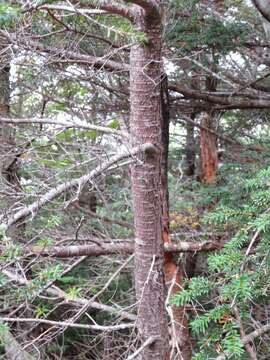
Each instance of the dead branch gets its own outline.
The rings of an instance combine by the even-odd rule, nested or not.
[[[101,242],[97,244],[95,239],[95,243],[90,245],[53,246],[51,247],[33,246],[27,246],[22,248],[22,255],[27,256],[33,255],[40,256],[48,256],[60,258],[65,258],[83,256],[95,256],[119,254],[132,254],[134,251],[134,242],[113,239],[109,242]],[[165,243],[164,248],[165,252],[170,253],[192,252],[205,251],[214,251],[222,248],[222,244],[210,241],[196,242],[189,242],[181,241],[175,244],[171,243]],[[0,255],[4,254],[7,248],[4,246],[0,246]]]
[[[24,207],[6,219],[4,215],[0,218],[2,228],[7,229],[18,222],[20,220],[24,219],[30,215],[34,217],[38,210],[65,192],[75,188],[79,190],[83,188],[83,187],[87,182],[91,181],[99,176],[107,170],[113,165],[124,159],[135,156],[139,153],[152,150],[156,151],[155,147],[151,143],[147,143],[129,150],[123,152],[114,156],[110,159],[97,167],[88,174],[84,175],[79,178],[74,179],[61,184],[50,190],[39,198],[38,200],[29,205]]]
[[[108,326],[96,325],[92,325],[73,323],[66,321],[67,322],[49,320],[45,319],[33,318],[18,318],[0,317],[0,321],[3,322],[9,322],[30,323],[45,324],[53,326],[62,327],[66,327],[84,329],[88,330],[103,331],[101,332],[108,331],[112,331],[123,330],[134,327],[134,323],[126,323],[116,325]]]

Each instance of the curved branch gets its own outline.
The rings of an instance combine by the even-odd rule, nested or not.
[[[121,153],[114,156],[109,160],[100,165],[88,174],[84,175],[79,178],[74,179],[61,184],[52,189],[43,195],[36,201],[29,205],[24,207],[20,210],[15,213],[9,218],[5,221],[5,214],[0,218],[2,229],[7,229],[21,220],[30,215],[33,217],[38,210],[62,194],[67,191],[75,188],[80,189],[89,181],[91,181],[100,175],[107,170],[113,165],[122,160],[130,157],[135,156],[139,153],[149,151],[156,151],[156,148],[151,143],[147,143],[140,146],[136,147],[130,150],[127,150]]]
[[[260,13],[263,17],[264,18],[269,22],[270,22],[270,1],[268,0],[252,0],[253,3],[256,8]]]
[[[127,3],[131,3],[135,5],[137,5],[144,9],[147,15],[153,17],[155,17],[157,20],[160,19],[160,13],[159,8],[155,1],[151,0],[123,0]]]
[[[90,124],[79,120],[71,120],[73,121],[65,120],[59,120],[51,118],[8,118],[0,116],[0,123],[6,123],[14,125],[27,124],[48,124],[61,126],[67,128],[78,128],[88,130],[98,131],[98,132],[110,134],[122,137],[124,136],[128,137],[128,134],[124,133],[124,132],[107,127]]]

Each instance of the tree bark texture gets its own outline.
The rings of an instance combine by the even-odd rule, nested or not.
[[[211,184],[215,183],[216,179],[217,172],[218,166],[218,155],[216,139],[216,135],[204,129],[201,129],[200,143],[201,159],[201,178],[203,183],[207,184]],[[201,118],[201,125],[207,128],[212,129],[214,120],[210,112],[203,112]]]
[[[143,360],[164,360],[169,358],[169,346],[167,320],[165,306],[165,287],[163,267],[164,263],[164,256],[162,232],[161,173],[161,100],[162,62],[161,58],[162,28],[161,17],[152,16],[137,6],[133,6],[136,13],[136,24],[138,30],[144,32],[147,38],[147,42],[134,45],[130,53],[130,86],[131,108],[131,136],[135,145],[150,142],[155,146],[156,151],[146,152],[138,157],[138,161],[132,166],[131,173],[135,231],[135,279],[136,295],[138,303],[138,317],[137,326],[141,342],[145,343],[150,336],[158,339],[143,350],[140,355]],[[156,1],[156,5],[162,5]]]

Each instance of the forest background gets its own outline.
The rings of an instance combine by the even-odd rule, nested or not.
[[[7,360],[62,359],[142,359],[146,360],[269,359],[269,330],[270,153],[269,130],[270,87],[270,1],[210,0],[48,1],[13,1],[0,1],[0,303],[0,357]]]

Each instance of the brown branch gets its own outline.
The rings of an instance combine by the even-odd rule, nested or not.
[[[234,310],[235,318],[239,326],[240,333],[241,339],[242,342],[245,337],[246,335],[245,332],[244,327],[242,322],[241,317],[237,308],[235,306]],[[244,344],[246,351],[249,354],[250,360],[257,360],[257,357],[255,352],[252,346],[251,346],[249,343],[249,342]]]
[[[245,345],[251,342],[256,338],[270,331],[270,324],[267,324],[245,336],[241,339],[242,344]],[[225,355],[224,353],[220,355],[214,360],[223,360],[227,359],[226,353]]]
[[[208,102],[212,104],[216,104],[221,105],[221,109],[254,109],[252,108],[265,109],[270,108],[270,100],[262,100],[258,94],[258,99],[254,100],[250,99],[244,99],[234,100],[231,98],[225,98],[221,96],[216,96],[210,95],[206,93],[183,86],[176,84],[169,85],[169,90],[180,93],[187,98],[191,98]]]
[[[22,255],[27,256],[31,255],[56,257],[61,258],[84,256],[95,256],[119,254],[132,254],[134,251],[134,242],[114,239],[110,241],[97,243],[99,241],[88,239],[95,244],[87,245],[54,246],[50,247],[34,246],[26,246],[22,248]],[[210,241],[194,242],[189,242],[181,241],[176,243],[165,243],[164,248],[165,252],[170,253],[190,252],[207,251],[214,251],[222,248],[222,244]],[[4,246],[0,246],[0,253],[2,256],[7,248]]]
[[[247,335],[242,339],[242,343],[245,344],[246,344],[253,341],[256,338],[270,331],[270,324],[267,324],[263,326]]]

